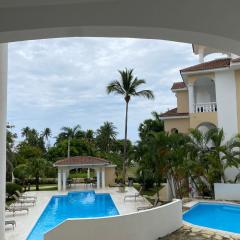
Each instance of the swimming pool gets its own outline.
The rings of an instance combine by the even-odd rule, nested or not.
[[[116,207],[111,198],[110,194],[97,194],[93,191],[84,191],[82,192],[71,192],[66,195],[60,196],[53,196],[30,233],[27,240],[44,240],[44,234],[65,220],[69,218],[93,218],[109,216],[120,215]]]
[[[239,234],[240,232],[240,207],[239,205],[220,203],[199,203],[185,213],[183,215],[183,220],[192,224],[209,228],[225,231]]]

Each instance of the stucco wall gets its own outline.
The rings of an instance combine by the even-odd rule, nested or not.
[[[200,78],[207,78],[214,79],[215,77],[215,76],[214,72],[210,73],[202,73],[191,75],[190,74],[187,78],[187,82],[189,83],[193,83]]]
[[[237,134],[238,130],[237,113],[237,109],[236,86],[235,75],[234,71],[220,71],[215,73],[215,77],[216,95],[218,111],[217,113],[218,115],[218,127],[224,129],[225,136],[225,140],[228,140]]]
[[[168,204],[148,210],[127,215],[118,216],[106,218],[84,219],[69,219],[64,222],[44,235],[44,240],[74,240],[78,239],[89,240],[138,240],[155,240],[177,230],[182,224],[182,204],[180,200],[176,200]]]
[[[105,169],[105,182],[106,186],[113,185],[115,182],[116,175],[115,174],[115,167],[108,167],[106,168]]]
[[[238,71],[235,71],[235,77],[236,85],[236,89],[237,105],[237,111],[238,127],[238,132],[240,132],[240,70],[236,70]]]
[[[185,91],[178,91],[176,92],[177,102],[177,109],[179,113],[184,113],[189,112],[189,103],[188,96],[188,92],[187,90]]]
[[[240,200],[240,184],[221,183],[220,183],[215,183],[214,185],[215,199],[218,200]]]
[[[199,113],[194,113],[190,114],[190,128],[194,128],[198,127],[201,123],[209,122],[212,123],[217,126],[218,122],[217,121],[217,113],[215,112],[203,112]]]
[[[164,128],[166,132],[171,132],[172,129],[175,128],[180,132],[183,133],[188,133],[190,127],[189,122],[189,118],[182,118],[177,119],[165,119],[164,122]]]

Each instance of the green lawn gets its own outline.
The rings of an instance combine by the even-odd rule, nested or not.
[[[57,190],[57,184],[41,184],[39,187],[39,191],[52,191]],[[31,191],[35,191],[36,189],[35,185],[31,185],[30,190]]]

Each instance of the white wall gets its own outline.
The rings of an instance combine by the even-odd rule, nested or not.
[[[220,71],[215,73],[215,81],[216,93],[217,107],[218,127],[224,129],[225,137],[226,142],[228,140],[237,134],[238,130],[237,119],[237,106],[235,78],[234,72],[232,71]]]
[[[168,204],[152,209],[126,215],[105,218],[85,219],[71,219],[67,220],[44,235],[44,240],[74,240],[78,239],[89,240],[138,240],[155,240],[168,234],[178,229],[182,226],[182,204],[180,200],[176,200]]]
[[[220,183],[215,183],[214,185],[215,199],[218,200],[240,200],[240,184],[221,183]]]

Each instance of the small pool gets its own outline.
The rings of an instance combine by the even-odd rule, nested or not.
[[[185,213],[183,215],[183,220],[192,224],[209,228],[240,234],[240,206],[232,204],[216,203],[199,203]]]
[[[93,191],[86,191],[82,192],[71,192],[64,196],[53,196],[30,233],[27,240],[44,240],[44,234],[65,220],[69,218],[93,218],[109,216],[119,215],[119,213],[110,195],[111,194],[97,194]]]

